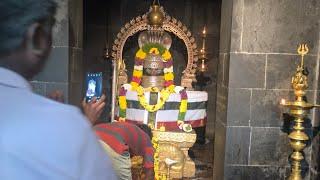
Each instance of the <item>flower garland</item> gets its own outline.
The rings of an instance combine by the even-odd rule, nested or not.
[[[151,140],[153,147],[155,151],[154,152],[154,171],[155,179],[158,180],[160,179],[159,168],[159,147],[158,138],[157,138],[153,136],[152,140]]]
[[[127,106],[126,95],[127,91],[124,86],[121,86],[120,90],[119,91],[119,117],[118,121],[123,122],[126,120],[126,112]]]

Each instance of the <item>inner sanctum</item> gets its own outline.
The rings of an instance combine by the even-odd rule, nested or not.
[[[51,53],[43,71],[30,81],[35,93],[45,96],[55,90],[62,91],[66,103],[80,107],[82,99],[105,96],[105,106],[97,124],[125,122],[133,124],[144,124],[151,128],[153,136],[150,142],[154,148],[154,171],[155,179],[226,179],[230,180],[265,179],[309,179],[315,180],[320,178],[319,133],[319,76],[320,44],[320,0],[274,0],[270,1],[246,0],[113,0],[106,1],[94,0],[59,0],[56,21],[53,31],[53,41]],[[132,179],[146,179],[143,172],[143,156],[131,156]]]

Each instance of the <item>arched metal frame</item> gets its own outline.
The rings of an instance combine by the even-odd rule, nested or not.
[[[198,61],[198,53],[197,46],[195,40],[191,33],[186,26],[182,24],[182,22],[168,15],[164,11],[162,6],[161,11],[165,14],[165,18],[162,27],[165,31],[173,33],[175,35],[183,41],[187,49],[188,58],[187,65],[185,69],[182,73],[183,74],[181,80],[181,86],[185,87],[189,90],[193,90],[192,88],[192,84],[195,80],[195,75],[197,66],[196,62]],[[124,46],[128,38],[141,31],[148,30],[147,16],[147,12],[146,14],[133,18],[130,22],[126,23],[124,27],[121,28],[119,33],[118,33],[116,38],[112,47],[112,54],[114,71],[113,72],[112,104],[112,111],[111,115],[113,121],[114,115],[117,91],[118,83],[117,79],[118,69],[117,69],[119,61],[122,59],[122,55]]]

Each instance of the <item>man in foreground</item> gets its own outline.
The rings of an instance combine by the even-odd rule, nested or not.
[[[1,0],[0,5],[0,99],[0,179],[21,180],[37,179],[41,180],[55,179],[59,180],[80,179],[108,180],[117,179],[111,165],[110,160],[103,150],[94,134],[88,121],[80,112],[77,108],[50,100],[33,93],[27,80],[31,79],[35,75],[41,70],[50,51],[51,47],[51,30],[54,23],[54,16],[56,9],[56,3],[52,0]]]

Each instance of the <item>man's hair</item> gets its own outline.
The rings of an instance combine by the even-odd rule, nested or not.
[[[0,3],[0,55],[10,52],[18,48],[21,44],[23,40],[25,34],[29,26],[34,23],[37,22],[45,24],[51,19],[53,20],[57,5],[54,0],[1,0]]]
[[[152,137],[153,137],[151,128],[147,125],[145,124],[135,124],[148,135],[151,141]]]

